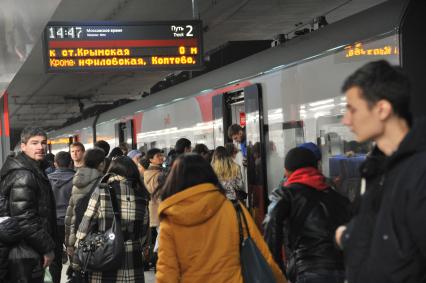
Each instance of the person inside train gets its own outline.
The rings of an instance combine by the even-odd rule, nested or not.
[[[70,151],[71,157],[73,161],[74,165],[74,170],[76,171],[81,167],[84,165],[83,157],[85,152],[85,148],[83,144],[79,142],[75,142],[70,145]]]
[[[239,158],[237,154],[237,162],[240,166],[246,166],[247,154],[247,149],[245,132],[243,128],[239,125],[237,124],[233,124],[229,126],[228,131],[228,137],[233,141],[238,144],[239,148],[239,152],[241,153],[241,158],[240,156]]]
[[[142,249],[142,244],[146,241],[149,223],[148,206],[149,194],[140,179],[140,175],[135,163],[128,156],[122,156],[113,160],[108,171],[111,175],[107,181],[110,186],[109,192],[104,189],[96,189],[91,196],[88,207],[80,224],[76,236],[77,240],[76,247],[78,242],[84,240],[87,235],[94,226],[102,233],[109,229],[114,215],[112,212],[111,195],[114,194],[116,199],[120,218],[120,224],[123,232],[125,252],[123,258],[122,263],[119,269],[100,272],[88,272],[88,282],[118,282],[145,283],[144,276]]]
[[[348,221],[350,217],[350,210],[349,201],[330,188],[325,182],[325,178],[318,169],[317,159],[311,150],[301,147],[297,147],[290,150],[285,157],[285,169],[286,181],[278,188],[273,191],[270,197],[271,201],[264,223],[264,237],[274,257],[291,282],[317,283],[326,282],[344,282],[344,267],[342,254],[330,236],[338,226]],[[284,262],[283,246],[286,258]]]
[[[149,255],[151,255],[149,258],[150,265],[155,267],[156,263],[156,250],[154,250],[157,241],[156,240],[158,232],[159,223],[158,212],[158,207],[160,202],[158,198],[153,197],[154,192],[158,189],[158,180],[161,173],[163,169],[162,165],[164,161],[164,156],[163,151],[157,148],[153,148],[147,151],[146,159],[150,162],[148,169],[144,173],[144,183],[147,189],[151,195],[151,199],[149,203],[150,223],[151,234]]]
[[[72,181],[73,185],[69,204],[66,211],[65,220],[65,243],[69,257],[70,255],[70,267],[76,270],[80,269],[74,258],[74,247],[76,240],[76,234],[77,230],[87,206],[90,195],[98,181],[102,178],[105,162],[105,155],[103,150],[99,148],[94,148],[86,151],[83,158],[84,164],[76,173]]]
[[[208,148],[205,144],[196,144],[193,150],[191,151],[194,153],[200,154],[207,162],[210,162],[211,160],[210,150]]]
[[[385,61],[374,61],[363,66],[348,77],[341,88],[347,99],[347,110],[342,121],[355,135],[358,142],[375,141],[375,147],[361,167],[361,173],[364,180],[361,187],[361,202],[357,215],[346,225],[338,228],[336,232],[336,241],[344,250],[348,283],[388,282],[403,283],[425,282],[426,274],[426,230],[425,226],[426,204],[426,117],[419,117],[411,124],[410,102],[411,88],[409,79],[400,67],[391,65]]]
[[[165,184],[157,191],[161,201],[159,208],[160,225],[158,257],[156,279],[156,283],[201,282],[205,283],[228,282],[243,282],[240,259],[239,234],[237,216],[233,203],[226,199],[225,192],[212,168],[208,162],[199,155],[190,153],[179,156],[173,164]],[[247,219],[249,231],[254,241],[272,269],[277,282],[287,282],[278,266],[274,261],[268,248],[248,211],[242,208]]]
[[[245,192],[243,190],[244,186],[240,166],[236,163],[234,161],[231,156],[227,154],[226,148],[222,146],[218,146],[215,150],[213,154],[211,165],[219,180],[222,186],[225,190],[226,197],[231,200],[244,199]]]
[[[56,203],[57,234],[55,240],[56,250],[55,254],[62,256],[55,259],[50,268],[51,273],[53,278],[56,278],[56,282],[60,282],[62,266],[62,263],[67,261],[66,252],[64,256],[65,226],[65,217],[72,190],[72,183],[75,173],[73,169],[73,164],[70,153],[63,151],[61,151],[56,154],[54,162],[57,169],[52,173],[48,175],[49,180],[51,184]]]

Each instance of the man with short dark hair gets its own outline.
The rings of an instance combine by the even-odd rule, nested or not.
[[[79,142],[75,142],[70,145],[70,149],[71,157],[73,161],[74,165],[74,170],[76,170],[84,166],[83,157],[85,152],[85,148],[83,144]]]
[[[175,145],[176,154],[178,155],[183,154],[189,152],[191,152],[192,148],[191,145],[191,141],[185,138],[182,138],[178,139]]]
[[[104,173],[105,175],[108,170],[111,162],[111,158],[108,157],[109,151],[110,151],[110,147],[109,143],[103,140],[98,140],[94,145],[94,147],[99,148],[103,150],[105,154],[105,165],[103,173]]]
[[[236,124],[232,124],[228,129],[228,137],[239,145],[240,147],[241,152],[244,158],[248,157],[247,156],[246,138],[245,135],[244,130],[240,125]]]
[[[338,226],[348,221],[350,216],[349,201],[341,196],[328,185],[325,178],[318,169],[318,159],[311,150],[301,147],[295,147],[288,152],[285,159],[285,174],[286,180],[270,195],[271,203],[268,208],[268,214],[265,220],[265,230],[264,237],[276,261],[287,275],[291,282],[329,282],[344,283],[344,271],[343,258],[340,251],[336,247],[331,235]],[[283,261],[283,247],[285,247],[286,265]]]
[[[361,167],[362,181],[361,192],[362,196],[358,213],[348,225],[339,227],[336,231],[336,242],[343,248],[348,282],[376,283],[395,282],[414,283],[425,282],[426,274],[426,230],[425,226],[426,204],[426,121],[424,117],[417,119],[410,131],[411,117],[409,110],[410,94],[410,83],[399,67],[392,66],[384,60],[366,64],[350,76],[345,82],[342,89],[347,99],[347,110],[342,121],[356,136],[358,142],[375,141],[376,147]]]
[[[105,154],[105,157],[108,156],[110,150],[110,146],[109,143],[103,140],[101,140],[97,141],[94,145],[94,147],[98,147],[104,150]]]
[[[58,233],[56,239],[56,254],[62,256],[65,237],[65,226],[64,221],[67,208],[68,207],[72,189],[72,182],[75,172],[73,169],[73,164],[71,156],[68,152],[62,151],[57,153],[54,160],[56,171],[48,175],[49,180],[52,186],[52,190],[56,201],[56,211],[57,229]],[[62,266],[62,257],[58,256],[52,264],[50,269],[54,282],[60,282]]]
[[[25,127],[21,134],[21,152],[14,157],[8,157],[0,172],[1,181],[0,186],[1,194],[5,196],[8,200],[10,216],[18,220],[24,237],[12,250],[19,246],[20,250],[9,254],[9,274],[8,282],[43,282],[44,269],[51,264],[55,256],[56,220],[55,201],[49,181],[44,171],[45,167],[44,160],[47,148],[47,135],[43,129],[36,127]]]

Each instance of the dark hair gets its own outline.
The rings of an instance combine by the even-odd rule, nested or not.
[[[132,182],[134,185],[133,187],[136,188],[144,189],[145,188],[141,181],[140,174],[140,173],[136,165],[133,161],[133,160],[126,156],[120,156],[112,160],[108,170],[108,173],[113,173],[126,178],[127,180]],[[137,183],[139,186],[136,185]]]
[[[213,159],[217,159],[221,160],[231,156],[231,155],[228,154],[228,152],[225,147],[221,146],[218,146],[214,151],[213,155]]]
[[[190,148],[191,146],[191,141],[185,138],[181,138],[176,142],[175,146],[175,150],[177,154],[183,154],[185,152],[185,148]]]
[[[101,163],[105,160],[105,155],[103,150],[99,148],[94,148],[87,150],[84,154],[83,158],[84,162],[84,165],[89,168],[97,169]]]
[[[225,144],[225,148],[226,150],[228,155],[231,156],[238,153],[238,149],[236,147],[233,143],[227,143]]]
[[[49,163],[53,163],[55,160],[55,155],[51,153],[47,153],[45,157],[45,160],[49,162]]]
[[[71,156],[69,152],[61,151],[59,152],[58,152],[54,158],[54,160],[59,168],[68,168],[70,165],[72,161]]]
[[[123,142],[119,144],[119,148],[123,151],[123,155],[125,153],[127,154],[129,150],[129,145],[125,142]]]
[[[237,134],[241,131],[243,131],[243,129],[240,125],[236,124],[233,124],[228,127],[228,135],[229,139],[232,139],[232,136]]]
[[[70,145],[70,149],[72,147],[80,147],[80,148],[84,153],[85,149],[85,146],[80,142],[74,142]]]
[[[285,158],[285,166],[284,164],[285,169],[289,170],[290,171],[294,171],[298,169],[308,167],[312,167],[317,168],[318,164],[318,161],[314,154],[311,150],[301,147],[295,147],[288,152]]]
[[[47,134],[46,133],[43,129],[39,127],[27,126],[22,131],[20,136],[21,142],[22,143],[26,144],[30,138],[37,136],[42,136],[47,138]]]
[[[105,154],[105,156],[107,156],[110,150],[110,146],[109,143],[103,140],[101,140],[97,141],[94,145],[96,147],[98,147],[104,150]]]
[[[173,156],[176,155],[176,150],[175,149],[171,149],[168,153],[167,157]]]
[[[174,161],[170,172],[165,180],[165,184],[154,193],[154,198],[160,197],[161,200],[164,200],[171,196],[188,188],[204,183],[211,183],[218,187],[220,191],[224,194],[225,192],[211,166],[201,155],[191,153],[181,155]]]
[[[146,159],[148,160],[148,163],[150,159],[154,158],[155,155],[159,153],[163,153],[161,152],[163,151],[157,148],[152,148],[149,150],[148,151],[146,155]]]
[[[124,155],[122,149],[120,147],[116,147],[112,149],[108,157],[111,159],[118,158],[116,157],[122,156]]]
[[[395,114],[404,119],[410,124],[412,117],[409,109],[410,99],[410,92],[411,88],[409,80],[400,67],[390,65],[387,61],[382,60],[378,61],[372,62],[366,64],[357,70],[346,79],[342,87],[342,93],[353,87],[358,87],[361,89],[363,98],[367,101],[368,105],[371,107],[377,102],[382,99],[389,101]]]
[[[149,159],[148,159],[144,157],[139,160],[139,164],[145,169],[148,169],[150,164],[150,163]]]
[[[209,154],[210,152],[208,148],[205,144],[196,144],[192,152],[194,153],[201,154]]]

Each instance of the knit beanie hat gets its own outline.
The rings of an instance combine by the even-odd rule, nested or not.
[[[305,148],[311,150],[314,154],[316,158],[318,161],[321,160],[322,156],[321,151],[317,145],[311,142],[308,142],[304,143],[297,146],[299,147]]]
[[[308,167],[317,167],[318,163],[316,162],[318,162],[316,157],[312,151],[303,147],[297,147],[292,149],[291,149],[287,154],[285,158],[285,169],[292,172],[298,169]]]
[[[133,158],[138,156],[142,156],[142,153],[138,150],[131,150],[127,155],[129,158],[133,159]]]

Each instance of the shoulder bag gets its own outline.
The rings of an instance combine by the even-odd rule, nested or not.
[[[88,270],[98,272],[116,270],[121,267],[125,251],[123,234],[121,228],[121,223],[117,200],[115,193],[110,185],[105,182],[108,180],[109,174],[103,177],[98,189],[104,189],[110,196],[114,213],[112,225],[109,229],[104,232],[94,231],[89,232],[85,238],[85,239],[79,242],[77,250],[77,256],[82,266],[82,273],[84,273]]]
[[[237,217],[239,227],[240,247],[240,259],[242,271],[243,279],[244,283],[276,283],[275,277],[270,266],[256,245],[256,244],[250,235],[249,229],[246,218],[239,202],[233,202]],[[244,237],[243,228],[242,221],[246,229],[247,235],[246,239]]]

